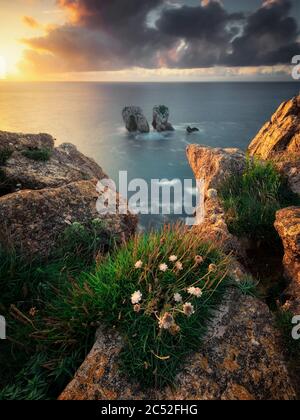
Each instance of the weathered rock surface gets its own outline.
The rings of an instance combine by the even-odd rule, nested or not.
[[[23,155],[21,147],[16,141],[15,146],[16,150],[7,162],[1,168],[7,180],[12,186],[20,184],[23,189],[38,189],[58,187],[73,182],[96,178],[100,180],[107,176],[95,161],[80,153],[74,145],[70,144],[63,144],[57,148],[53,148],[52,154],[49,160],[45,162],[32,160]],[[39,148],[45,147],[38,135],[38,140],[40,140]],[[21,135],[18,136],[22,144],[23,144]]]
[[[98,330],[96,344],[72,381],[61,395],[59,400],[132,400],[146,399],[205,400],[289,400],[295,399],[295,393],[288,376],[287,369],[281,355],[282,351],[272,315],[266,305],[255,299],[243,296],[236,290],[232,290],[227,297],[217,313],[203,344],[202,348],[185,362],[185,366],[176,379],[173,389],[169,388],[160,391],[156,390],[142,391],[138,385],[131,382],[118,370],[118,357],[122,347],[122,338],[114,331]]]
[[[300,194],[300,95],[282,104],[272,117],[270,121],[265,124],[251,143],[248,150],[251,156],[255,156],[267,160],[272,159],[281,173],[288,178],[290,188],[294,192]]]
[[[124,108],[122,114],[124,122],[126,126],[126,129],[130,132],[134,132],[149,133],[150,129],[149,124],[140,107],[129,106]]]
[[[291,282],[286,292],[287,301],[285,305],[285,308],[291,311],[296,315],[300,315],[300,207],[291,207],[289,208],[283,209],[277,212],[275,226],[282,240],[285,252],[283,264],[284,263],[286,277]]]
[[[280,153],[285,155],[289,160],[289,156],[293,154],[300,154],[300,95],[282,104],[272,117],[270,121],[266,123],[251,143],[248,150],[251,156],[258,156],[264,159],[269,159]]]
[[[57,238],[66,228],[68,224],[74,222],[87,223],[98,218],[105,221],[108,230],[120,238],[125,240],[136,231],[137,220],[135,216],[127,215],[101,215],[97,212],[96,205],[99,195],[96,189],[97,179],[92,180],[75,182],[56,188],[49,188],[38,190],[25,190],[0,197],[0,217],[1,223],[0,242],[6,245],[10,244],[28,254],[46,256],[55,246]]]
[[[193,228],[198,230],[200,236],[205,238],[223,247],[226,252],[234,251],[236,255],[244,256],[240,243],[229,231],[226,223],[224,210],[218,197],[218,189],[225,179],[234,174],[241,174],[245,168],[246,162],[246,157],[244,153],[238,149],[227,149],[213,148],[195,145],[189,145],[186,152],[189,163],[194,173],[196,180],[204,180],[204,187],[202,192],[204,195],[204,206],[205,208],[204,219],[198,220],[198,224]]]
[[[13,151],[22,151],[28,149],[39,149],[44,148],[52,150],[54,146],[55,139],[51,135],[47,134],[34,134],[12,133],[8,132],[0,131],[0,151],[4,149],[9,149]]]
[[[160,106],[155,106],[153,109],[153,122],[152,124],[154,129],[159,132],[170,131],[174,131],[174,130],[173,126],[169,122],[169,114],[170,116],[169,108],[163,105],[158,105]]]

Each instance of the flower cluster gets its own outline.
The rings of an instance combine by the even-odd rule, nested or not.
[[[199,287],[197,287],[201,279],[200,279],[189,287],[182,288],[182,284],[180,287],[175,284],[173,285],[179,289],[172,296],[173,303],[169,301],[163,301],[163,308],[160,314],[158,314],[157,305],[158,300],[165,299],[164,295],[144,303],[142,305],[143,295],[140,290],[135,291],[131,296],[131,302],[135,313],[140,313],[143,307],[146,313],[155,316],[158,321],[158,326],[160,330],[165,330],[174,335],[178,334],[180,332],[180,328],[176,323],[176,317],[179,313],[189,317],[195,314],[195,299],[201,299],[203,295],[203,290]],[[175,274],[184,270],[184,265],[176,255],[172,255],[168,258],[169,264],[164,262],[158,265],[157,270],[162,273],[165,273],[169,271]],[[200,255],[196,255],[194,258],[194,268],[203,264],[205,259]],[[135,270],[139,270],[143,269],[145,265],[142,260],[138,260],[134,265]],[[217,271],[218,267],[214,264],[209,264],[207,276],[208,275]],[[148,292],[152,293],[153,289],[153,285],[150,285]],[[160,281],[155,277],[156,283]]]

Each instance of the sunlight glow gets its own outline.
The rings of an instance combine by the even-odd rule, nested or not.
[[[0,79],[5,79],[7,74],[7,63],[4,57],[2,56],[0,56]]]

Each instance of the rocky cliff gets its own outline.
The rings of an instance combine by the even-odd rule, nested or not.
[[[282,104],[267,123],[262,128],[249,146],[248,151],[251,156],[256,156],[262,159],[272,159],[276,164],[279,170],[288,177],[290,186],[293,191],[300,194],[300,95]]]
[[[96,189],[97,182],[108,177],[100,166],[93,160],[83,155],[71,144],[63,144],[58,147],[54,147],[55,140],[48,134],[28,135],[14,133],[0,132],[0,156],[6,156],[0,167],[1,174],[0,187],[0,217],[1,223],[0,242],[5,246],[9,245],[19,249],[30,255],[36,255],[45,256],[54,249],[57,239],[69,224],[76,222],[86,224],[97,218],[101,218],[105,223],[111,234],[122,240],[126,239],[134,233],[137,225],[137,218],[131,214],[100,216],[95,206],[100,194]],[[46,159],[36,158],[35,152],[46,152]],[[1,181],[6,187],[1,190]]]

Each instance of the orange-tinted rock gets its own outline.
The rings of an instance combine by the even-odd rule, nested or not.
[[[281,210],[277,212],[275,226],[282,240],[285,253],[283,262],[287,279],[291,282],[286,292],[287,300],[284,308],[291,310],[294,314],[299,315],[300,313],[300,207],[292,207]]]
[[[201,348],[187,359],[184,367],[175,380],[174,389],[152,390],[145,391],[119,371],[118,366],[119,355],[123,344],[121,337],[114,330],[106,331],[102,329],[98,331],[96,343],[91,352],[61,396],[59,400],[131,400],[150,399],[165,400],[169,399],[180,400],[288,400],[295,399],[295,393],[290,381],[286,367],[282,357],[282,351],[273,317],[265,304],[251,297],[243,296],[236,290],[232,290],[228,294],[222,305],[219,309]]]

